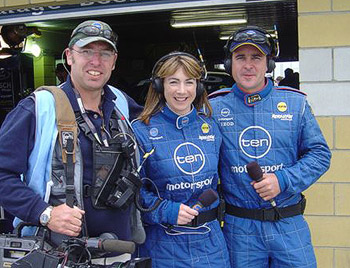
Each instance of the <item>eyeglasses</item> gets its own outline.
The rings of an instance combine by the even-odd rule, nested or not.
[[[78,53],[84,57],[85,59],[90,60],[92,59],[95,53],[98,53],[100,57],[103,61],[108,61],[112,59],[115,54],[115,53],[109,50],[102,50],[98,51],[91,49],[87,49],[77,50],[72,48],[72,50]]]
[[[98,27],[92,25],[88,25],[80,28],[73,32],[71,37],[72,37],[78,33],[80,32],[86,35],[91,36],[101,36],[111,41],[115,44],[117,43],[117,35],[112,31],[107,29],[103,30]]]
[[[265,34],[258,32],[250,30],[251,31],[241,32],[237,33],[233,38],[234,42],[244,42],[248,40],[252,40],[254,43],[263,44],[269,44],[268,39]]]

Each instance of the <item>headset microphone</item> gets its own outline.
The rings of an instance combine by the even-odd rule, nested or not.
[[[271,51],[271,52],[267,57],[267,73],[271,73],[275,68],[275,58],[279,55],[279,51],[278,40],[275,41],[271,34],[268,33],[268,32],[261,28],[256,26],[247,26],[242,28],[241,28],[231,34],[224,47],[224,51],[225,55],[224,64],[225,71],[229,74],[232,75],[232,53],[230,50],[231,45],[234,41],[235,36],[240,33],[252,30],[266,36],[267,40],[266,44],[270,47]]]
[[[66,51],[67,47],[66,49],[64,49],[61,55],[61,60],[63,64],[64,69],[66,70],[69,75],[71,74],[66,65],[66,61],[64,57],[64,55]]]
[[[202,95],[205,91],[205,87],[204,83],[203,83],[206,77],[206,69],[202,67],[201,61],[199,61],[196,57],[191,54],[184,52],[175,51],[168,54],[160,58],[155,64],[152,70],[151,82],[152,84],[153,89],[158,93],[164,93],[163,78],[157,76],[157,72],[166,61],[174,57],[178,57],[180,56],[184,57],[188,57],[192,59],[197,62],[200,67],[201,65],[201,76],[197,83],[196,92],[196,96],[198,97]]]
[[[218,199],[218,194],[212,189],[207,189],[200,195],[196,203],[192,207],[192,209],[194,209],[198,211],[204,207],[210,206],[212,204]]]
[[[254,161],[247,164],[247,170],[250,177],[252,179],[256,182],[260,182],[263,178],[263,172],[259,164],[255,161]],[[276,203],[274,199],[270,199],[269,201],[272,207],[274,208],[276,207]]]

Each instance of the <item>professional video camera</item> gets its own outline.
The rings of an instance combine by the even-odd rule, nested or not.
[[[38,249],[40,244],[42,249],[48,250],[52,248],[51,245],[44,241],[42,237],[32,236],[24,237],[20,237],[23,227],[28,226],[34,226],[31,224],[27,224],[21,223],[14,229],[13,233],[5,234],[0,235],[0,268],[7,267],[11,267],[12,262],[13,263],[18,259],[24,256],[29,253],[33,250]]]
[[[14,262],[11,267],[14,268],[103,268],[150,268],[152,267],[150,258],[135,258],[125,262],[115,262],[109,265],[105,265],[93,264],[88,260],[83,258],[80,260],[77,256],[73,256],[74,261],[68,258],[72,257],[63,252],[55,251],[46,252],[39,249],[37,249],[32,251],[28,254]]]
[[[24,237],[20,237],[21,231],[24,226],[28,226],[28,224],[22,223],[15,229],[14,234],[8,234],[0,235],[0,268],[10,267],[17,268],[97,268],[101,267],[120,268],[151,268],[151,258],[135,258],[125,262],[115,262],[109,265],[102,265],[92,264],[92,256],[101,256],[104,254],[113,252],[124,253],[128,253],[132,254],[135,250],[135,245],[133,242],[120,240],[113,238],[103,238],[109,236],[103,236],[96,238],[70,238],[63,240],[62,244],[55,248],[45,240],[49,231],[45,229],[42,236]]]

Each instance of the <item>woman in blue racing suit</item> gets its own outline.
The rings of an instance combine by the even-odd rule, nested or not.
[[[152,80],[147,97],[144,110],[133,126],[135,133],[144,156],[141,172],[142,177],[146,178],[141,193],[143,207],[151,207],[159,203],[155,210],[143,213],[143,220],[146,226],[146,241],[139,249],[140,256],[152,257],[152,267],[160,268],[219,267],[230,267],[227,248],[217,217],[219,202],[216,191],[218,182],[218,167],[219,151],[222,138],[217,126],[211,118],[212,109],[207,99],[207,94],[201,81],[205,74],[198,60],[192,55],[181,52],[173,52],[161,58],[155,65],[152,72]]]

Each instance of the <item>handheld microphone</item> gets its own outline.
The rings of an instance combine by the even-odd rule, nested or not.
[[[263,178],[263,172],[259,164],[255,161],[248,163],[246,167],[247,167],[247,171],[250,178],[256,182],[260,182]],[[276,203],[274,199],[270,199],[269,201],[272,207],[274,208],[276,207]]]
[[[92,238],[88,238],[85,242],[87,248],[101,250],[107,252],[129,253],[131,254],[134,253],[135,249],[135,243],[131,241],[125,241],[116,239],[112,239]]]
[[[208,189],[204,191],[203,191],[198,198],[197,202],[192,207],[192,209],[194,209],[198,211],[204,207],[210,206],[212,204],[218,199],[218,194],[212,189]]]

